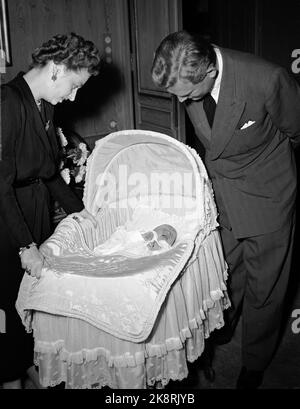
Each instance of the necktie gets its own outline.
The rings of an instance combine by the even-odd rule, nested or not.
[[[209,124],[212,129],[216,107],[216,103],[214,99],[210,93],[209,93],[204,97],[203,102],[203,107],[207,117],[208,121]]]

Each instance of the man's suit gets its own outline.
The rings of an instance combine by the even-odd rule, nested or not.
[[[209,125],[204,111],[202,101],[191,101],[186,104],[186,108],[195,130],[196,134],[206,149],[205,162],[209,174],[212,180],[219,213],[219,220],[225,253],[230,271],[229,289],[234,307],[229,314],[230,325],[237,321],[236,310],[242,306],[243,296],[243,362],[249,369],[264,370],[271,358],[277,341],[283,300],[287,285],[289,273],[293,240],[296,191],[296,169],[293,147],[300,141],[300,88],[284,69],[254,56],[250,54],[220,48],[223,61],[223,70],[219,97],[212,130]]]

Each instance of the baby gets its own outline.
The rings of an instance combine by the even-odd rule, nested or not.
[[[100,256],[116,254],[119,254],[131,257],[138,256],[144,256],[152,254],[156,254],[161,251],[170,249],[176,240],[177,236],[177,231],[170,225],[164,224],[158,226],[151,231],[146,232],[132,231],[128,231],[122,226],[117,229],[107,241],[94,248],[94,253]]]

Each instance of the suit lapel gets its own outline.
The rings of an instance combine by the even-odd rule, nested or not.
[[[223,59],[223,71],[219,97],[212,130],[211,155],[211,159],[215,159],[221,154],[232,137],[238,122],[245,108],[245,102],[238,97],[237,90],[236,72],[234,63],[228,56],[225,50],[220,49]]]

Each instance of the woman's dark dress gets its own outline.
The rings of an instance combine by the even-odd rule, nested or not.
[[[31,334],[27,334],[16,311],[15,306],[19,287],[24,271],[21,267],[20,260],[18,253],[19,248],[34,242],[41,244],[52,232],[51,227],[49,194],[60,203],[67,213],[77,212],[83,209],[83,205],[81,201],[66,184],[58,173],[59,158],[58,145],[53,119],[53,106],[43,100],[41,114],[35,104],[34,97],[21,72],[15,79],[1,87],[1,107],[2,115],[1,119],[2,155],[0,162],[0,321],[0,382],[10,381],[21,377],[27,368],[33,365],[33,342]]]

